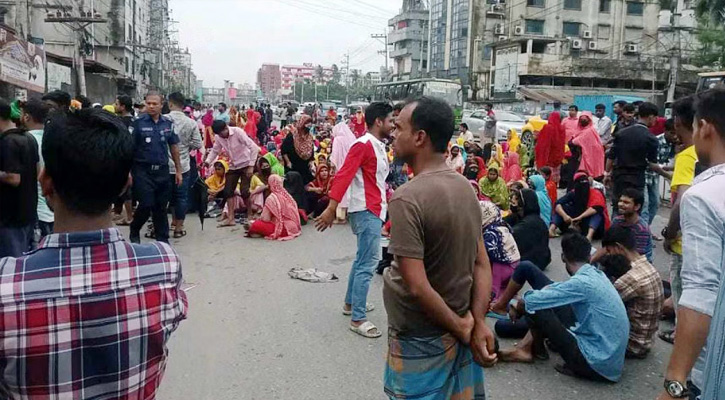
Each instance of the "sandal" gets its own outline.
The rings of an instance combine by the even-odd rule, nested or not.
[[[667,331],[659,332],[658,337],[664,341],[671,344],[674,344],[675,338],[675,331],[673,330],[669,330]]]
[[[174,231],[173,235],[174,236],[172,237],[176,239],[181,238],[187,235],[187,232],[184,230],[180,231]]]
[[[376,309],[374,305],[370,303],[366,303],[366,312],[370,312]],[[348,316],[352,315],[352,309],[350,310],[345,310],[343,307],[342,313],[343,315]]]
[[[359,326],[350,325],[349,329],[354,332],[364,337],[369,338],[378,338],[382,336],[382,332],[372,323],[370,321],[366,321]],[[374,331],[376,333],[370,333]]]

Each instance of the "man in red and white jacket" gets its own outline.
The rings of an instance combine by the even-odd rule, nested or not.
[[[357,236],[358,250],[349,276],[347,292],[343,309],[344,315],[352,315],[350,329],[364,337],[376,338],[381,336],[381,331],[367,319],[366,313],[375,307],[367,302],[368,289],[375,269],[380,259],[380,247],[381,229],[387,213],[386,185],[385,181],[389,172],[389,165],[385,145],[382,140],[389,138],[394,128],[392,115],[393,109],[388,103],[374,102],[364,111],[368,132],[357,140],[352,146],[341,168],[336,174],[329,193],[330,203],[327,208],[315,222],[318,230],[323,231],[333,225],[338,204],[350,188],[350,203],[348,209],[352,231]]]

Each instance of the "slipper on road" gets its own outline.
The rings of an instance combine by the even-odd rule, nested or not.
[[[382,332],[370,321],[366,321],[358,326],[350,325],[350,330],[364,337],[369,338],[378,338],[382,336]]]

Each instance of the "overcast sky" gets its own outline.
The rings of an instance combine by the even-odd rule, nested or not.
[[[402,4],[401,0],[170,0],[169,5],[182,48],[188,47],[192,55],[193,68],[199,79],[204,80],[204,86],[221,87],[225,78],[236,83],[246,82],[254,85],[258,68],[265,62],[300,65],[304,62],[328,66],[334,63],[340,66],[346,52],[350,52],[351,68],[367,71],[378,71],[385,61],[383,56],[376,53],[385,46],[370,37],[370,33],[382,33],[386,30],[387,20],[396,15]]]

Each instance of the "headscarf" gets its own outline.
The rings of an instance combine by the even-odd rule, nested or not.
[[[585,121],[589,122],[585,128],[580,125],[576,126],[579,130],[572,142],[580,147],[582,152],[581,157],[580,168],[585,171],[588,175],[596,178],[604,175],[605,156],[603,147],[599,135],[594,126],[590,113],[586,112],[580,116],[580,122]]]
[[[473,188],[474,192],[476,195],[478,200],[481,201],[491,201],[487,197],[481,194],[480,188],[478,182],[475,180],[469,180],[469,181]]]
[[[202,124],[206,127],[210,127],[213,123],[214,119],[213,115],[213,111],[212,109],[208,109],[206,113],[202,118]]]
[[[452,152],[450,152],[446,159],[446,162],[449,167],[455,171],[461,173],[465,165],[465,162],[462,156],[463,149],[459,145],[454,145],[451,147],[451,151],[454,147],[459,149],[459,152],[457,156],[453,157]]]
[[[513,128],[509,130],[509,133],[511,137],[512,138],[508,139],[509,151],[516,152],[518,152],[519,146],[521,145],[521,141],[520,137],[518,133],[515,128],[514,130]]]
[[[504,161],[503,178],[506,183],[509,183],[514,181],[518,181],[522,179],[522,172],[521,168],[519,164],[519,156],[516,152],[509,151],[505,160]]]
[[[340,171],[350,149],[356,140],[354,133],[350,129],[343,121],[333,127],[331,136],[335,139],[332,143],[332,151],[330,157],[331,163]]]
[[[466,178],[470,180],[474,180],[477,182],[480,178],[481,174],[480,170],[480,166],[473,160],[470,161],[472,162],[467,163],[467,164],[463,172],[463,174]],[[472,167],[476,167],[477,170],[475,171],[472,170]]]
[[[520,254],[510,227],[503,221],[501,211],[495,204],[489,201],[479,201],[482,215],[482,227],[485,246],[488,254],[491,261],[503,264],[512,264],[520,261]]]
[[[279,161],[276,156],[272,153],[267,153],[264,157],[269,163],[272,168],[272,173],[280,176],[284,176],[285,175],[284,168]]]
[[[490,198],[492,202],[500,206],[503,210],[507,210],[509,207],[509,195],[507,186],[503,179],[499,176],[495,181],[491,182],[487,175],[479,179],[479,186],[482,194]],[[493,167],[489,167],[489,171],[494,170],[498,173],[500,169]]]
[[[498,144],[494,144],[492,148],[492,152],[491,157],[488,163],[488,168],[495,167],[500,170],[504,166],[504,162],[503,151],[502,146]]]
[[[104,110],[115,115],[116,114],[115,107],[114,105],[104,105],[103,107],[103,111]]]
[[[608,230],[610,226],[610,221],[608,213],[606,200],[602,192],[596,189],[592,188],[589,180],[589,176],[584,172],[577,172],[574,177],[574,186],[573,190],[574,194],[574,199],[572,212],[572,216],[575,217],[580,215],[589,208],[597,207],[602,209],[604,220],[604,224],[605,230]]]
[[[528,148],[524,143],[520,144],[517,152],[519,155],[519,162],[522,168],[523,169],[529,166],[530,158],[528,150]]]
[[[225,186],[226,182],[226,173],[229,169],[227,161],[222,160],[217,160],[214,164],[215,167],[218,162],[223,166],[225,174],[220,178],[214,173],[207,178],[205,182],[211,191],[217,192],[222,190]]]
[[[316,173],[315,178],[310,184],[314,187],[323,189],[322,195],[326,195],[329,191],[332,178],[330,169],[328,165],[322,163],[317,169]],[[328,176],[324,181],[321,177],[321,172],[324,170],[328,172]]]
[[[540,210],[540,214],[541,218],[546,224],[548,226],[550,225],[552,210],[552,205],[546,189],[546,183],[544,178],[540,175],[533,175],[529,177],[531,184],[531,188],[534,190],[537,197]]]
[[[310,160],[313,156],[315,146],[314,143],[314,138],[306,127],[307,124],[312,122],[312,118],[307,115],[303,115],[297,125],[297,130],[293,133],[294,145],[297,155],[303,160]]]
[[[273,222],[275,226],[275,232],[266,238],[270,240],[275,240],[284,241],[293,239],[301,234],[301,229],[300,218],[296,202],[288,192],[284,189],[283,178],[277,175],[271,175],[269,179],[269,185],[271,192],[265,203],[265,207],[273,217]],[[282,232],[285,228],[288,236],[282,236]]]
[[[564,129],[561,124],[561,115],[557,112],[552,112],[549,117],[547,124],[543,127],[536,140],[535,151],[536,165],[538,169],[544,166],[555,168],[560,166],[564,158],[565,137],[566,138]]]

